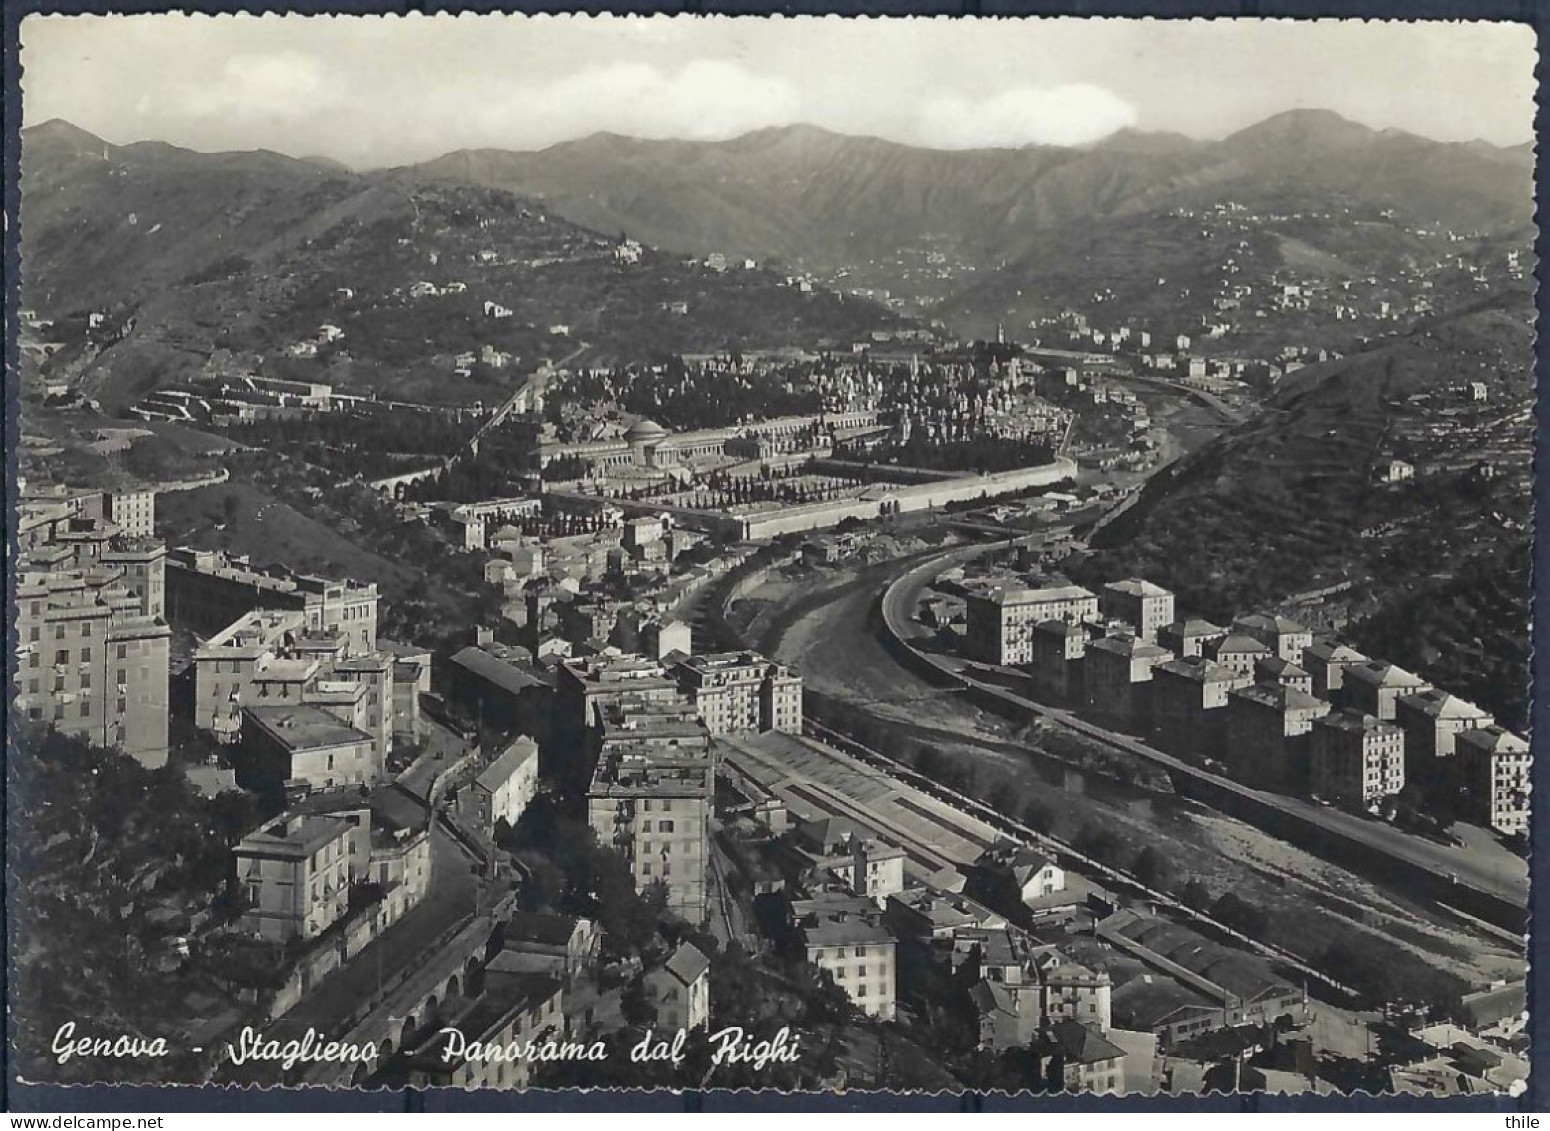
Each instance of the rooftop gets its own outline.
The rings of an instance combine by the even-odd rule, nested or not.
[[[1455,742],[1471,750],[1499,754],[1528,753],[1529,745],[1525,739],[1497,725],[1493,724],[1488,726],[1465,731],[1458,735]]]
[[[1234,689],[1229,693],[1231,698],[1259,704],[1284,712],[1316,709],[1327,705],[1321,700],[1296,688],[1282,685],[1272,686],[1259,684]]]
[[[1366,660],[1352,665],[1346,668],[1346,677],[1376,687],[1386,688],[1425,687],[1426,681],[1394,665],[1379,660]]]
[[[1170,591],[1144,579],[1132,578],[1108,584],[1104,587],[1106,591],[1126,596],[1147,598],[1168,597],[1173,595]]]
[[[1154,668],[1154,672],[1163,672],[1203,683],[1231,682],[1235,680],[1247,678],[1230,669],[1203,656],[1191,656],[1160,663]]]
[[[1038,588],[997,586],[987,592],[970,594],[972,599],[987,600],[998,605],[1013,605],[1036,604],[1063,601],[1096,600],[1096,595],[1081,586],[1071,585]]]
[[[692,985],[709,970],[710,964],[709,959],[691,943],[685,942],[680,945],[667,960],[663,969],[686,987]]]
[[[494,653],[486,647],[468,646],[455,653],[451,659],[453,664],[511,694],[516,695],[533,688],[548,688],[548,684],[532,671]]]
[[[323,748],[361,742],[371,743],[370,736],[344,723],[323,709],[306,703],[274,706],[251,706],[244,708],[244,714],[269,736],[289,750],[294,751]]]
[[[1239,633],[1225,635],[1220,641],[1208,646],[1216,656],[1235,653],[1268,654],[1270,650],[1264,643],[1254,637]]]
[[[319,848],[348,832],[352,826],[350,822],[338,817],[302,815],[283,815],[272,820],[256,831],[245,836],[235,849],[240,854],[252,855],[261,854],[301,858],[308,857]]]
[[[1308,633],[1308,628],[1286,617],[1264,614],[1250,614],[1234,620],[1233,628],[1246,632],[1265,632],[1281,635]]]
[[[475,784],[486,791],[492,793],[511,778],[521,767],[538,757],[538,744],[528,737],[520,736],[511,742],[501,754],[475,778]]]
[[[1439,689],[1429,688],[1416,693],[1399,697],[1398,703],[1404,705],[1407,709],[1435,719],[1489,720],[1490,716],[1475,705]]]
[[[1401,734],[1402,730],[1393,724],[1356,710],[1343,710],[1327,715],[1316,721],[1316,725],[1353,733],[1361,732],[1376,734]]]

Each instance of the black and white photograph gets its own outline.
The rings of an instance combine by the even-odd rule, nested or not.
[[[30,1084],[222,1085],[369,1091],[645,1089],[1062,1097],[1373,1096],[1444,1102],[1529,1095],[1530,626],[1534,592],[1536,30],[1528,24],[1452,20],[91,14],[20,18],[19,285],[9,316],[11,423],[6,840],[10,1078]]]

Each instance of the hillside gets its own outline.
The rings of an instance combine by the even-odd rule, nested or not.
[[[154,389],[205,374],[260,374],[330,382],[352,390],[449,403],[498,400],[546,360],[642,360],[687,351],[845,344],[876,329],[900,325],[899,317],[865,301],[787,285],[785,278],[763,270],[716,270],[647,249],[620,250],[619,241],[552,216],[540,206],[502,191],[449,184],[424,185],[402,174],[360,174],[268,153],[200,154],[157,143],[112,147],[64,122],[27,129],[23,137],[23,306],[53,324],[39,332],[52,355],[39,367],[42,377],[71,380],[112,410]]]
[[[1262,412],[1152,479],[1134,508],[1099,533],[1084,575],[1091,580],[1139,574],[1175,589],[1184,608],[1221,623],[1250,610],[1278,608],[1315,625],[1341,629],[1356,644],[1477,700],[1512,726],[1524,724],[1527,700],[1533,372],[1532,297],[1520,290],[1359,355],[1306,369],[1281,384]],[[1384,482],[1395,459],[1415,467],[1414,479]],[[1484,385],[1486,400],[1472,401],[1468,383]]]
[[[1033,255],[1057,268],[1080,268],[1080,254],[1062,258],[1063,236],[1075,227],[1101,235],[1107,222],[1201,209],[1231,199],[1259,211],[1273,211],[1293,195],[1315,209],[1339,200],[1363,214],[1394,210],[1412,225],[1436,225],[1462,232],[1506,232],[1526,228],[1532,217],[1532,155],[1520,148],[1438,143],[1398,131],[1374,131],[1323,111],[1290,111],[1217,142],[1125,131],[1091,147],[937,151],[830,133],[810,126],[766,129],[726,142],[645,141],[603,134],[533,152],[459,151],[416,167],[418,175],[503,188],[545,200],[559,215],[607,231],[623,230],[656,246],[702,253],[719,250],[832,271],[893,264],[896,285],[915,249],[935,253],[929,263],[954,274],[960,284]]]

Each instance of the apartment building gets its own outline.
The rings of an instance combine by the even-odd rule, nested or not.
[[[344,916],[348,907],[352,856],[361,854],[361,825],[341,816],[283,814],[242,839],[235,848],[236,877],[247,905],[240,922],[243,929],[263,939],[279,942],[314,938]]]
[[[1532,760],[1528,741],[1494,724],[1461,732],[1456,736],[1453,756],[1457,766],[1456,777],[1465,805],[1465,819],[1509,835],[1526,834],[1531,819],[1530,796]]]
[[[110,492],[104,494],[104,516],[119,527],[122,533],[128,536],[149,538],[154,537],[156,491],[148,488]]]
[[[660,881],[666,888],[668,908],[692,923],[700,923],[706,915],[706,875],[709,859],[708,826],[714,794],[714,767],[710,751],[685,745],[672,749],[621,740],[603,745],[587,794],[589,824],[603,844],[619,851],[629,864],[638,891]]]
[[[1413,694],[1400,696],[1395,701],[1394,722],[1405,732],[1407,757],[1412,773],[1419,770],[1432,771],[1434,760],[1451,758],[1455,752],[1457,736],[1464,732],[1490,726],[1495,721],[1490,714],[1473,704],[1439,689],[1428,689]]]
[[[194,655],[194,724],[212,733],[220,742],[235,743],[242,737],[242,711],[249,706],[315,705],[371,737],[375,761],[384,765],[393,739],[391,658],[381,653],[347,655],[347,641],[340,632],[309,630],[303,611],[257,610],[248,612],[197,649]]]
[[[983,662],[1011,666],[1031,663],[1033,656],[1034,626],[1052,619],[1075,623],[1098,618],[1098,596],[1079,586],[1065,585],[1037,588],[995,586],[987,590],[970,591],[966,599],[966,647],[969,655]]]
[[[710,1018],[709,959],[690,942],[680,944],[662,965],[646,974],[644,980],[647,997],[654,1003],[657,1027],[667,1035],[679,1030],[690,1031],[709,1027]]]
[[[1350,709],[1373,715],[1385,721],[1392,721],[1396,718],[1398,699],[1427,691],[1431,687],[1425,680],[1394,665],[1379,660],[1368,660],[1346,667],[1337,701]]]
[[[801,677],[785,666],[751,652],[695,655],[673,665],[670,672],[713,735],[732,734],[778,730],[790,733],[802,733],[802,686]]]
[[[581,738],[597,727],[603,708],[628,698],[640,701],[672,703],[681,701],[679,686],[656,661],[633,655],[612,656],[597,655],[565,660],[556,669],[556,725],[563,733]]]
[[[1342,690],[1345,670],[1353,665],[1366,662],[1368,658],[1349,646],[1335,642],[1321,642],[1304,649],[1303,656],[1298,662],[1312,677],[1313,694],[1322,698],[1333,699]]]
[[[262,788],[291,783],[315,790],[348,785],[371,785],[381,780],[385,771],[372,736],[344,722],[324,708],[305,703],[292,705],[250,706],[243,709],[238,779],[245,788]]]
[[[888,898],[903,891],[905,854],[902,848],[872,837],[862,835],[847,821],[836,818],[822,818],[807,822],[792,830],[790,841],[805,868],[828,876],[842,884],[854,895],[870,898],[883,908]]]
[[[894,1020],[896,1004],[896,940],[883,924],[877,905],[862,897],[847,899],[828,898],[798,902],[792,906],[797,928],[808,962],[829,973],[832,979],[863,1012],[881,1021]]]
[[[1252,614],[1233,620],[1232,633],[1246,635],[1258,640],[1280,659],[1295,663],[1301,662],[1304,650],[1313,644],[1311,631],[1297,622],[1285,617],[1263,614]]]
[[[1058,702],[1071,702],[1081,697],[1083,664],[1088,642],[1088,634],[1081,625],[1058,619],[1050,619],[1034,626],[1031,649],[1031,673],[1037,695]]]
[[[459,797],[459,806],[469,822],[489,836],[493,836],[501,820],[514,827],[536,794],[538,778],[539,750],[536,742],[524,736],[518,736],[487,766],[479,773]]]
[[[303,611],[306,629],[313,632],[339,632],[346,640],[346,656],[375,652],[378,611],[377,585],[294,573],[281,567],[260,568],[247,558],[180,547],[168,554],[166,574],[168,619],[202,636],[212,636],[254,609]]]
[[[1174,593],[1143,579],[1134,578],[1107,584],[1100,595],[1100,612],[1106,617],[1119,620],[1130,626],[1139,639],[1155,643],[1159,631],[1174,622]]]
[[[1404,732],[1392,723],[1363,712],[1348,709],[1335,712],[1315,720],[1312,730],[1311,790],[1318,797],[1354,811],[1370,810],[1386,798],[1399,792],[1405,784],[1405,749]]]
[[[1165,661],[1154,666],[1151,693],[1152,734],[1157,745],[1166,752],[1198,762],[1222,757],[1226,744],[1226,711],[1231,691],[1252,684],[1252,677],[1219,664],[1197,653],[1177,660]]]
[[[563,1041],[567,1031],[563,982],[543,974],[485,970],[483,988],[470,1009],[457,1020],[457,1030],[466,1042],[508,1050],[522,1050],[551,1041]],[[445,1027],[407,1054],[408,1084],[412,1087],[457,1087],[471,1090],[488,1088],[520,1090],[530,1086],[537,1057],[523,1054],[488,1058],[448,1055],[451,1036]]]
[[[1330,713],[1330,705],[1292,686],[1258,684],[1234,689],[1228,695],[1226,761],[1244,780],[1269,788],[1305,792],[1311,776],[1311,733],[1314,722]]]
[[[1202,656],[1205,644],[1221,639],[1227,634],[1225,630],[1203,619],[1191,618],[1172,622],[1158,630],[1157,642],[1181,659]]]
[[[1172,659],[1171,654],[1159,646],[1125,634],[1102,638],[1088,645],[1083,662],[1083,699],[1086,713],[1107,725],[1128,729],[1150,729],[1150,687],[1155,666]]]
[[[155,593],[143,584],[137,590],[122,564],[96,560],[95,548],[81,556],[80,547],[44,542],[22,555],[17,563],[16,626],[18,642],[14,706],[18,715],[104,746],[119,748],[152,769],[165,764],[168,752],[167,732],[170,630],[155,611]]]
[[[1255,637],[1235,632],[1205,643],[1202,648],[1202,655],[1220,665],[1252,680],[1257,662],[1273,655],[1271,648]]]

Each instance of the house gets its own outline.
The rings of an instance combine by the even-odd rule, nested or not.
[[[278,942],[314,938],[345,915],[349,900],[350,868],[358,826],[340,817],[302,815],[280,815],[244,838],[235,846],[236,877],[246,903],[241,922],[244,929],[259,937]]]
[[[294,782],[316,789],[375,783],[383,775],[383,764],[371,735],[345,722],[318,705],[297,703],[273,706],[253,706],[241,710],[241,748],[237,778],[244,788],[259,788]]]
[[[1049,1083],[1061,1085],[1064,1091],[1099,1095],[1122,1095],[1124,1086],[1123,1062],[1125,1051],[1110,1041],[1093,1025],[1069,1019],[1062,1019],[1048,1026],[1035,1041],[1034,1048],[1041,1056]]]
[[[517,911],[504,925],[502,950],[490,961],[490,970],[544,973],[559,978],[568,978],[587,968],[597,959],[601,938],[600,930],[591,920],[552,913]]]
[[[792,847],[805,868],[826,872],[856,895],[873,899],[881,907],[889,897],[903,891],[905,852],[900,848],[871,837],[863,837],[849,823],[837,818],[825,818],[800,824],[791,834]]]
[[[657,1025],[667,1031],[708,1028],[710,1016],[709,959],[691,943],[683,942],[662,966],[647,973],[644,978],[647,997],[655,1002]]]
[[[1409,481],[1415,477],[1415,466],[1403,460],[1392,459],[1384,469],[1381,476],[1383,482],[1391,484]]]
[[[537,792],[539,754],[537,742],[525,736],[518,736],[459,794],[459,809],[468,821],[487,836],[493,837],[501,821],[514,827]]]
[[[1051,859],[1031,847],[1004,842],[982,854],[972,867],[965,891],[998,909],[1021,911],[1043,905],[1066,890],[1066,874]]]

